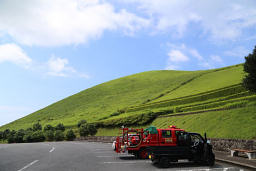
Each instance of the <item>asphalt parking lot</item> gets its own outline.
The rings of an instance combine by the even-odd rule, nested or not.
[[[83,142],[44,142],[46,143],[8,144],[0,144],[0,171],[59,171],[110,171],[117,170],[123,171],[164,170],[174,170],[205,171],[223,171],[221,170],[229,171],[246,170],[246,169],[224,163],[217,162],[213,167],[203,166],[199,166],[186,161],[179,161],[179,163],[174,163],[168,168],[160,168],[152,164],[150,160],[145,160],[135,159],[132,155],[124,154],[117,154],[112,150],[111,145],[107,143]]]

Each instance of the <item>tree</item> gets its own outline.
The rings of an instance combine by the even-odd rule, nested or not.
[[[64,139],[64,134],[62,130],[56,130],[55,135],[55,140],[58,141],[63,141]]]
[[[52,130],[48,130],[44,132],[45,136],[47,141],[53,141],[54,139],[54,131]]]
[[[13,130],[12,131],[11,130],[7,136],[7,139],[8,143],[14,143],[15,141],[15,136],[16,132],[17,131]]]
[[[80,136],[85,137],[89,135],[89,132],[88,128],[86,124],[84,124],[80,126],[79,131]]]
[[[88,124],[87,127],[88,130],[90,135],[93,136],[97,133],[97,131],[96,127],[92,124]]]
[[[71,129],[67,131],[66,135],[66,139],[69,141],[73,141],[76,137],[76,136],[73,131],[72,129]]]
[[[55,128],[55,130],[65,131],[65,126],[61,123],[59,123]]]
[[[249,54],[249,55],[245,57],[245,61],[246,60],[244,64],[244,71],[247,73],[244,79],[243,80],[243,84],[245,88],[252,92],[256,92],[256,45],[255,47],[252,54]]]
[[[27,128],[26,131],[33,131],[33,129],[31,128]]]
[[[54,127],[51,125],[49,124],[44,127],[44,131],[49,131],[50,130],[54,131]]]
[[[40,123],[38,121],[37,123],[33,124],[33,131],[38,131],[42,130],[42,127]]]
[[[40,131],[37,131],[33,132],[32,136],[33,142],[41,142],[45,140],[45,137],[42,131],[38,130]]]
[[[27,131],[26,132],[23,138],[24,143],[25,142],[33,142],[33,136],[32,138],[33,131],[29,130]]]
[[[80,128],[80,126],[87,123],[87,121],[85,120],[80,120],[77,125],[78,128]]]
[[[10,136],[9,134],[7,140],[8,142],[9,143],[14,143],[15,142],[14,135],[10,134]]]
[[[7,139],[7,138],[11,131],[9,129],[5,129],[3,133],[3,139]]]
[[[17,143],[22,143],[23,142],[23,138],[25,134],[25,131],[23,129],[19,129],[21,130],[18,130],[14,136],[14,141]]]
[[[3,133],[4,132],[0,131],[0,140],[4,139],[3,138]]]

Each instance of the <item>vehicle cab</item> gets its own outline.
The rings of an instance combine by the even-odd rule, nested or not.
[[[176,146],[178,141],[178,136],[185,132],[184,129],[177,128],[176,126],[169,126],[169,128],[165,129],[158,129],[159,141],[159,145],[162,146]]]

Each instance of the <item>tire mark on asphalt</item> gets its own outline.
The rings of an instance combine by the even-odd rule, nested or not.
[[[34,161],[28,164],[22,168],[17,171],[22,171],[26,169],[39,161],[40,160],[34,160]]]

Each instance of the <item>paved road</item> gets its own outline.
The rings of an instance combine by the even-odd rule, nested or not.
[[[197,170],[201,171],[205,170],[210,171],[220,171],[225,170],[229,171],[234,170],[246,170],[238,167],[217,162],[214,167],[199,166],[186,162],[180,162],[177,164],[173,164],[169,169],[162,169],[152,165],[150,160],[136,160],[133,156],[124,154],[120,155],[116,154],[111,148],[111,144],[86,142],[54,142],[50,143],[45,143],[16,144],[0,144],[0,171],[73,171],[108,171],[119,170],[123,171],[162,170]]]

